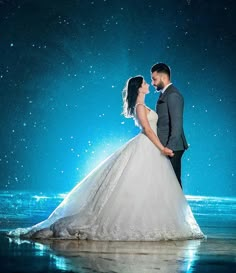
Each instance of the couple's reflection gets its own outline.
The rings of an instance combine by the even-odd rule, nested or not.
[[[131,273],[144,272],[161,272],[191,272],[191,269],[197,260],[197,253],[201,243],[203,240],[166,241],[154,242],[137,242],[91,241],[83,240],[79,241],[73,240],[44,240],[42,241],[37,241],[37,244],[41,244],[50,248],[54,254],[54,259],[57,264],[58,269],[69,270],[76,272],[91,272],[86,270],[102,272],[127,272]]]

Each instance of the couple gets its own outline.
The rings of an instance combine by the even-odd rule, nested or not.
[[[62,202],[51,214],[47,219],[31,227],[25,228],[19,228],[8,233],[9,236],[19,236],[23,238],[44,239],[52,239],[56,238],[65,239],[127,241],[148,241],[194,239],[205,238],[194,217],[181,188],[181,157],[187,145],[183,130],[183,98],[176,88],[170,82],[170,68],[161,62],[152,66],[152,84],[162,92],[157,104],[156,112],[145,105],[145,95],[149,93],[149,86],[141,76],[130,78],[123,92],[124,107],[123,116],[134,118],[136,124],[142,129],[140,133],[131,139],[102,162],[71,190]]]

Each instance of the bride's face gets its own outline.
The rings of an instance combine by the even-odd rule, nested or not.
[[[148,94],[150,92],[149,89],[149,83],[148,85],[144,79],[143,82],[140,88],[139,87],[139,92],[146,94]]]

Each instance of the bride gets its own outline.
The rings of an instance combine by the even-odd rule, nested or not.
[[[172,150],[164,147],[156,134],[156,129],[158,117],[157,113],[145,105],[145,95],[149,93],[149,86],[141,75],[128,80],[123,92],[123,115],[128,118],[132,117],[141,130],[139,134],[127,142],[102,162],[71,190],[62,202],[51,214],[47,219],[33,226],[26,228],[19,228],[9,232],[8,236],[19,236],[23,238],[45,238],[75,239],[123,241],[149,241],[191,239],[205,238],[194,217],[180,186],[170,161],[167,156],[173,156]]]

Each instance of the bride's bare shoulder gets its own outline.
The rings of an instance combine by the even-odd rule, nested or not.
[[[141,116],[145,114],[146,116],[149,112],[149,106],[148,108],[145,104],[141,103],[137,103],[135,106],[134,110],[135,110],[134,112],[137,117],[137,112],[139,112],[139,117],[141,114]],[[143,105],[141,106],[137,107],[139,106],[137,105]],[[137,109],[138,108],[140,109]]]

